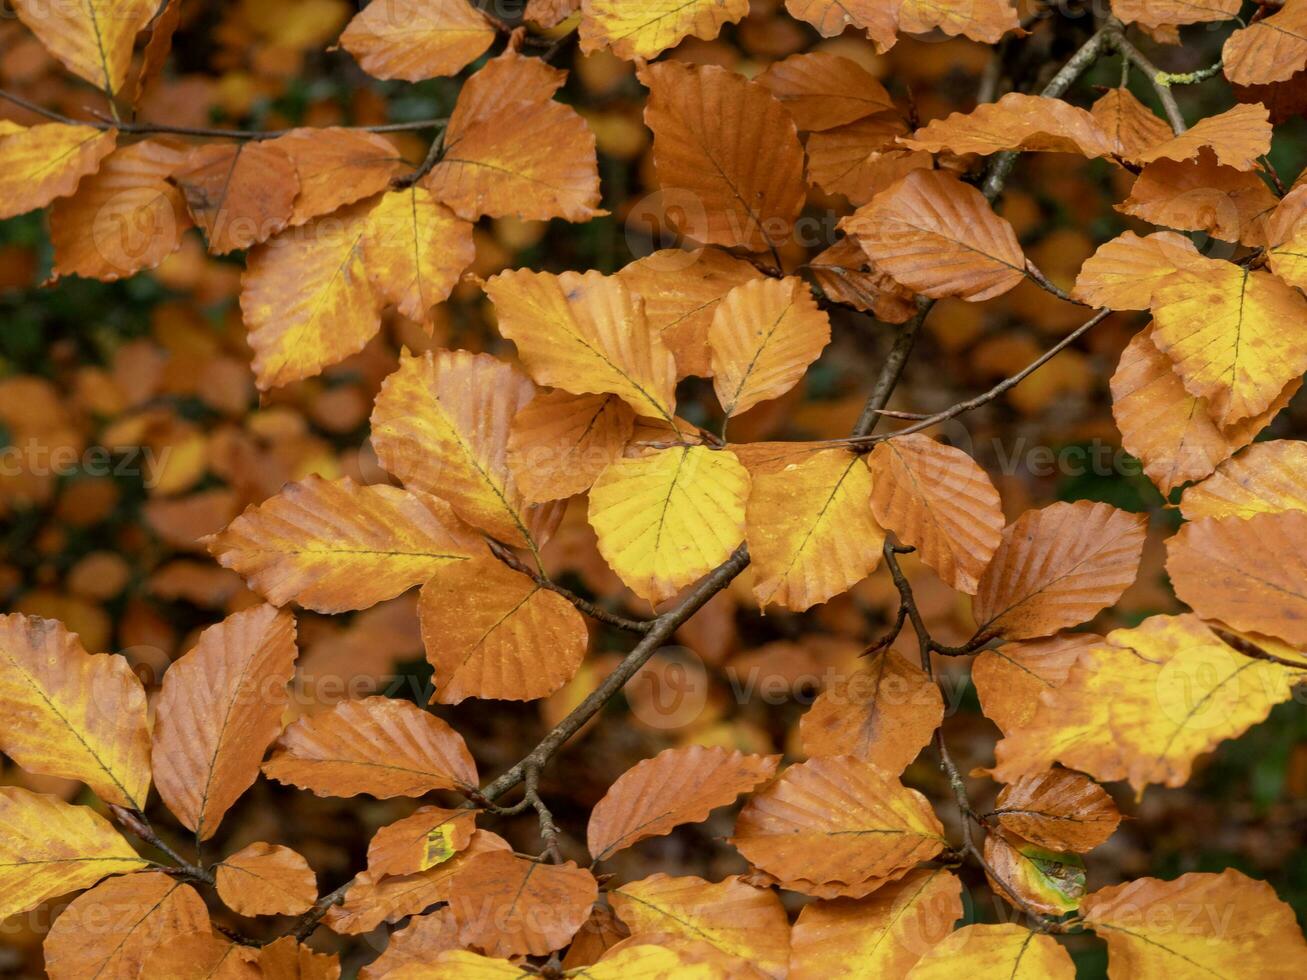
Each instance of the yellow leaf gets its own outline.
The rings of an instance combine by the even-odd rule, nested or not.
[[[17,614],[0,616],[0,705],[7,723],[0,727],[0,747],[15,763],[33,773],[82,780],[105,802],[143,810],[150,786],[149,739],[145,691],[124,657],[110,654],[89,655],[76,636],[56,621]]]
[[[870,977],[903,977],[930,947],[943,940],[963,913],[960,882],[952,873],[941,869],[918,870],[858,901],[812,902],[802,909],[793,928],[790,980],[859,980]]]
[[[928,950],[907,975],[908,980],[955,980],[961,974],[972,980],[1074,980],[1076,973],[1071,957],[1051,935],[1033,932],[1018,924],[970,924],[952,933]]]
[[[0,920],[31,909],[45,900],[91,886],[107,875],[134,872],[148,866],[105,819],[87,807],[70,805],[53,796],[37,794],[16,786],[0,787],[0,817],[6,832],[0,836]]]
[[[1055,760],[1104,781],[1127,779],[1138,792],[1152,782],[1174,787],[1186,783],[1194,760],[1228,738],[1235,737],[1267,716],[1274,705],[1290,697],[1293,684],[1303,679],[1304,671],[1245,656],[1227,645],[1195,616],[1153,616],[1137,628],[1112,631],[1104,641],[1085,647],[1062,684],[1042,695],[1031,722],[1009,733],[996,747],[995,778],[1005,782],[1048,769]]]
[[[464,0],[387,0],[381,3],[371,3],[353,17],[340,37],[340,45],[357,59],[363,70],[377,78],[415,82],[435,77],[455,74],[486,51],[496,38],[496,30],[473,5]]]
[[[1097,248],[1094,254],[1082,264],[1072,293],[1073,297],[1089,305],[1117,310],[1146,310],[1151,306],[1154,291],[1183,269],[1198,267],[1203,259],[1188,238],[1172,232],[1158,232],[1142,238],[1128,231]]]
[[[624,0],[585,0],[579,31],[582,51],[588,53],[607,47],[618,57],[628,60],[653,58],[668,48],[675,46],[688,35],[708,41],[715,38],[724,24],[737,22],[749,12],[749,0],[647,0],[636,5]]]
[[[633,591],[654,603],[667,599],[726,560],[745,537],[745,508],[750,476],[732,453],[695,446],[667,448],[638,458],[619,460],[604,470],[590,491],[589,520],[598,537],[598,547],[605,560]]]
[[[876,266],[909,288],[931,297],[957,296],[976,302],[1004,294],[1023,280],[1026,261],[1011,224],[994,213],[980,191],[941,171],[915,170],[839,223],[860,245]]]
[[[1219,874],[1190,873],[1168,882],[1147,878],[1101,889],[1084,898],[1081,907],[1086,924],[1108,943],[1109,975],[1137,980],[1171,980],[1186,976],[1290,978],[1298,972],[1296,965],[1307,961],[1307,947],[1291,909],[1278,899],[1270,886],[1229,868]]]
[[[807,453],[806,458],[772,473],[759,473],[752,482],[747,511],[749,548],[756,575],[753,591],[760,605],[776,602],[798,612],[843,593],[872,572],[879,561],[885,534],[871,514],[872,478],[863,459],[839,448]]]
[[[575,394],[616,394],[639,415],[672,420],[675,409],[675,363],[659,332],[647,321],[642,304],[621,278],[605,276],[597,272],[550,274],[517,269],[493,277],[485,288],[495,306],[500,333],[514,342],[525,365],[537,383],[562,388]]]
[[[286,484],[279,493],[248,509],[223,530],[206,541],[217,562],[247,578],[251,586],[279,606],[294,601],[308,609],[328,613],[366,608],[424,582],[444,565],[461,563],[486,552],[481,541],[455,517],[448,505],[439,499],[385,485],[359,486],[347,477],[331,482],[313,474],[301,482]]]
[[[257,841],[220,861],[215,869],[217,890],[222,901],[237,914],[245,916],[274,915],[297,915],[309,909],[318,898],[316,877],[305,859],[291,848]]]
[[[796,384],[830,341],[830,324],[826,313],[818,308],[807,285],[797,277],[782,279],[756,279],[730,290],[716,309],[708,333],[715,393],[727,416],[739,415],[760,402],[781,396]]]
[[[115,93],[121,88],[130,67],[135,37],[153,18],[159,6],[158,0],[82,0],[76,3],[51,3],[44,0],[15,0],[14,7],[20,19],[54,55],[72,72],[107,93]]]
[[[255,781],[265,751],[281,731],[287,684],[293,675],[297,649],[294,617],[265,604],[235,614],[202,632],[195,648],[168,667],[157,704],[152,760],[159,793],[173,814],[202,841],[213,836],[227,810]]]
[[[803,153],[794,123],[787,111],[764,87],[724,68],[663,61],[647,67],[641,77],[650,90],[644,122],[654,133],[653,156],[663,200],[680,232],[698,242],[764,251],[786,240],[804,202]]]
[[[475,256],[471,225],[434,200],[426,189],[415,187],[386,193],[370,212],[362,241],[362,255],[372,284],[383,301],[393,304],[402,315],[424,324],[430,324],[434,307],[445,300]]]
[[[1237,456],[1222,463],[1209,478],[1185,491],[1181,503],[1182,514],[1190,522],[1206,517],[1218,518],[1233,517],[1248,518],[1260,513],[1276,513],[1287,510],[1307,510],[1307,444],[1293,440],[1273,440],[1253,445]]]
[[[574,395],[562,389],[539,394],[514,417],[509,437],[508,466],[526,499],[536,501],[562,499],[588,490],[603,469],[620,457],[634,430],[635,416],[630,407],[617,396],[600,394]]]
[[[1268,251],[1268,263],[1272,272],[1284,281],[1301,289],[1307,286],[1307,216],[1307,189],[1295,189],[1279,204],[1268,223],[1267,236],[1270,247]]]
[[[945,119],[932,121],[901,143],[912,148],[937,153],[946,150],[961,154],[972,153],[987,155],[1007,150],[1038,151],[1079,154],[1091,158],[1111,155],[1114,147],[1092,114],[1061,99],[1012,92],[991,103],[983,103],[969,113],[954,113]]]
[[[399,368],[384,380],[372,414],[372,444],[382,465],[410,489],[429,493],[448,501],[461,519],[509,543],[524,546],[534,540],[527,506],[507,466],[508,437],[512,420],[534,395],[534,386],[514,368],[485,354],[443,350],[401,357]]]
[[[1307,318],[1307,300],[1268,273],[1251,271],[1229,262],[1207,259],[1196,268],[1184,270],[1155,290],[1153,341],[1169,356],[1189,393],[1207,400],[1214,420],[1224,428],[1267,410],[1291,380],[1307,371],[1307,337],[1299,327]]]
[[[379,330],[381,302],[368,277],[362,254],[362,242],[368,227],[369,202],[361,202],[282,234],[251,251],[242,280],[241,309],[254,353],[253,365],[258,386],[265,390],[319,374],[325,368],[361,350]]]
[[[588,631],[581,613],[566,599],[489,556],[481,560],[451,564],[437,570],[421,590],[418,609],[426,654],[434,669],[435,702],[455,705],[467,698],[530,700],[547,696],[566,684],[578,668],[588,646]]]
[[[468,846],[475,831],[475,812],[468,810],[449,810],[424,805],[411,815],[380,828],[373,837],[368,847],[368,871],[375,877],[413,874],[427,870],[449,860]]]
[[[918,548],[922,559],[952,588],[971,595],[977,591],[980,577],[1000,544],[1004,522],[999,496],[984,470],[967,454],[918,433],[878,443],[869,460],[872,482],[871,506],[878,524],[894,532],[903,543]]]
[[[26,128],[11,123],[0,129],[0,220],[44,207],[55,199],[73,194],[83,177],[96,171],[104,159],[115,150],[116,134],[113,130],[104,132],[88,126],[50,123]]]
[[[567,944],[586,920],[599,892],[594,876],[571,861],[558,865],[535,861],[505,850],[495,850],[471,858],[455,880],[450,904],[462,945],[476,947],[493,956],[544,955]]]
[[[609,894],[613,909],[634,935],[646,934],[660,937],[658,944],[674,950],[685,949],[697,942],[705,943],[727,956],[744,961],[766,976],[784,977],[789,955],[789,928],[784,909],[774,891],[753,888],[734,876],[714,884],[694,876],[672,877],[661,873],[619,886]]]
[[[330,711],[300,719],[286,729],[273,756],[262,767],[267,777],[325,796],[349,797],[364,793],[382,799],[398,796],[419,796],[436,789],[460,790],[477,786],[476,767],[460,735],[444,721],[409,702],[382,696],[340,702]]]

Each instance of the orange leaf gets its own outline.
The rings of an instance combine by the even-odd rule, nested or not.
[[[1213,155],[1205,150],[1199,153],[1197,159],[1180,162],[1160,160],[1146,166],[1133,185],[1129,199],[1116,206],[1119,211],[1155,224],[1187,230],[1207,232],[1222,240],[1258,246],[1267,244],[1267,220],[1278,200],[1260,177],[1252,173],[1217,164]]]
[[[412,916],[408,924],[392,933],[381,956],[359,971],[359,980],[383,980],[402,968],[421,968],[433,963],[442,952],[459,949],[458,927],[447,905],[429,914]]]
[[[1230,82],[1240,85],[1264,84],[1285,81],[1307,66],[1307,7],[1299,3],[1287,3],[1278,12],[1247,27],[1230,33],[1222,49],[1222,61],[1226,77]]]
[[[1099,247],[1094,254],[1082,264],[1071,296],[1091,306],[1120,310],[1146,310],[1151,306],[1154,290],[1182,269],[1196,267],[1201,257],[1189,238],[1172,232],[1158,232],[1142,238],[1128,231]]]
[[[296,226],[387,189],[392,178],[403,172],[404,164],[396,147],[380,134],[338,127],[306,127],[294,129],[275,139],[264,142],[262,146],[275,148],[288,156],[296,170],[299,186],[289,225]]]
[[[844,195],[855,205],[865,204],[914,170],[932,168],[934,160],[928,153],[904,149],[899,139],[907,133],[907,124],[895,113],[881,113],[845,125],[810,135],[806,143],[809,179],[827,193]]]
[[[1202,0],[1201,4],[1190,0],[1111,0],[1112,14],[1125,23],[1139,23],[1150,27],[1175,26],[1227,20],[1237,16],[1242,6],[1240,0]]]
[[[1092,114],[1061,99],[1011,92],[992,103],[983,103],[969,113],[955,113],[942,120],[935,120],[900,142],[912,148],[937,153],[947,150],[960,154],[973,153],[987,155],[1007,150],[1036,151],[1079,154],[1091,158],[1112,155],[1113,145]]]
[[[486,51],[496,38],[496,30],[474,6],[465,0],[388,0],[378,4],[369,4],[352,18],[340,38],[340,45],[357,59],[364,71],[376,78],[415,82],[430,78],[455,74]]]
[[[1185,491],[1181,503],[1182,514],[1190,522],[1206,517],[1222,518],[1234,516],[1248,518],[1260,513],[1276,513],[1288,510],[1307,510],[1307,444],[1296,440],[1273,440],[1255,444],[1237,456],[1222,463],[1211,477]]]
[[[368,847],[368,871],[375,878],[394,875],[407,875],[425,871],[448,860],[468,846],[475,831],[475,812],[468,810],[449,810],[425,805],[409,816],[380,828],[373,837]]]
[[[242,916],[275,915],[298,915],[311,907],[317,899],[317,878],[305,859],[291,848],[259,842],[247,846],[224,859],[216,867],[216,885],[219,895],[228,907]]]
[[[402,315],[424,324],[430,324],[434,307],[446,299],[475,255],[471,226],[440,204],[422,187],[414,187],[386,193],[370,211],[361,244],[362,255],[370,279],[380,299],[394,305]]]
[[[83,177],[96,171],[107,156],[114,152],[117,135],[115,131],[103,131],[87,126],[50,123],[26,128],[8,121],[0,121],[0,219],[5,219],[44,207],[55,199],[73,194]]]
[[[270,239],[290,223],[300,186],[295,164],[285,152],[265,141],[245,141],[232,144],[208,144],[194,148],[175,172],[175,180],[183,192],[192,217],[204,231],[211,253],[226,254]]]
[[[130,68],[134,40],[138,32],[148,24],[158,8],[158,0],[83,0],[77,4],[49,3],[40,0],[15,0],[14,7],[20,18],[50,52],[72,72],[111,96],[121,88]]]
[[[882,54],[895,45],[897,38],[897,17],[896,4],[882,0],[786,0],[786,7],[791,15],[812,24],[823,37],[836,37],[850,27],[864,31],[873,42],[877,52]]]
[[[562,499],[588,490],[603,469],[620,457],[634,430],[635,415],[632,409],[616,395],[600,394],[575,395],[562,389],[539,394],[514,416],[508,444],[508,466],[526,499],[536,501]]]
[[[1211,150],[1220,163],[1241,170],[1252,170],[1258,167],[1258,158],[1269,152],[1272,132],[1268,110],[1260,104],[1243,104],[1216,115],[1205,117],[1189,130],[1141,154],[1139,160],[1144,164],[1161,159],[1181,161],[1193,158],[1204,148]]]
[[[1048,638],[1010,643],[981,652],[972,665],[972,677],[984,714],[1008,735],[1029,724],[1034,717],[1043,692],[1060,687],[1084,648],[1103,642],[1099,635],[1087,633],[1063,633]]]
[[[885,273],[874,267],[855,239],[846,236],[810,260],[808,268],[816,284],[829,299],[875,315],[882,322],[897,324],[908,322],[917,312],[914,294]]]
[[[1090,110],[1095,121],[1107,137],[1115,155],[1128,162],[1137,163],[1142,153],[1170,139],[1174,135],[1169,125],[1133,95],[1128,88],[1114,88],[1095,101]]]
[[[1009,0],[970,0],[963,4],[930,0],[901,0],[898,9],[899,29],[901,33],[922,34],[938,29],[950,36],[962,35],[976,41],[995,44],[1009,31],[1020,31],[1016,8]]]
[[[774,63],[754,79],[772,93],[790,112],[800,131],[822,131],[844,125],[874,114],[895,109],[894,103],[881,83],[856,61],[821,51],[813,51],[794,55]]]
[[[1081,774],[1059,769],[1051,769],[1045,772],[1021,778],[1000,790],[993,812],[1002,828],[1039,846],[1056,851],[1087,852],[1103,843],[1113,834],[1121,819],[1113,800],[1098,784]]]
[[[335,955],[315,953],[308,947],[297,942],[294,936],[285,936],[263,947],[259,953],[258,966],[263,980],[339,980],[341,973],[340,963]]]

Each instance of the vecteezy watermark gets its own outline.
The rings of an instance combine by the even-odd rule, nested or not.
[[[129,478],[140,478],[147,489],[157,485],[166,469],[173,447],[165,446],[156,451],[153,447],[137,445],[111,446],[96,445],[83,449],[68,445],[52,445],[33,437],[0,448],[0,477],[14,478],[24,476],[50,477],[81,476]]]

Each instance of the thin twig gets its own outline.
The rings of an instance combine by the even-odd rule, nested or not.
[[[1120,27],[1114,25],[1107,28],[1109,44],[1142,71],[1156,92],[1166,115],[1176,135],[1186,132],[1187,128],[1182,112],[1169,86],[1161,82],[1159,78],[1164,75],[1143,53],[1128,40]]]
[[[159,836],[144,813],[138,810],[111,804],[109,808],[116,821],[128,831],[146,843],[160,851],[173,861],[175,866],[171,871],[175,876],[182,876],[210,884],[214,883],[214,877],[208,870],[183,858]]]
[[[1068,293],[1049,279],[1031,260],[1027,259],[1025,272],[1028,278],[1046,291],[1062,300],[1084,306],[1089,305],[1073,297]]]
[[[422,162],[418,167],[409,173],[396,178],[392,182],[392,189],[401,190],[411,187],[425,177],[431,171],[441,158],[444,148],[445,125],[441,124],[428,149],[427,153]]]
[[[533,767],[527,770],[525,778],[525,800],[536,810],[541,838],[545,845],[545,854],[556,864],[562,864],[563,860],[559,844],[560,831],[551,813],[539,792],[539,777],[540,771],[538,767]]]

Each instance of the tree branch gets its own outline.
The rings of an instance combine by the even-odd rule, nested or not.
[[[1171,89],[1162,79],[1166,76],[1145,55],[1126,38],[1121,27],[1113,24],[1108,30],[1108,42],[1125,58],[1141,70],[1157,94],[1174,132],[1178,135],[1186,132],[1187,128],[1183,115]]]

